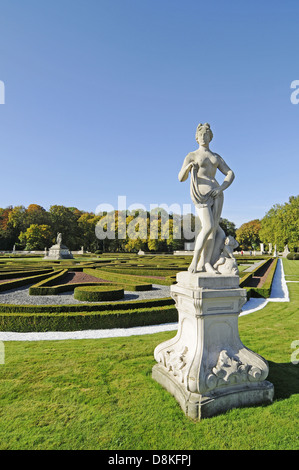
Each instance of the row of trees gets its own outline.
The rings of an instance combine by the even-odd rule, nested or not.
[[[183,215],[169,214],[164,210],[159,208],[150,212],[140,211],[113,211],[109,213],[95,214],[91,212],[82,211],[74,207],[67,207],[60,205],[52,205],[48,211],[41,206],[36,204],[32,204],[27,207],[20,206],[0,208],[0,250],[12,250],[13,246],[18,250],[43,250],[53,245],[57,236],[57,232],[61,232],[63,236],[63,243],[73,250],[78,250],[82,246],[89,251],[131,252],[140,250],[151,251],[170,251],[184,249],[184,242],[194,240],[194,236],[200,228],[196,225],[198,220],[193,214]],[[235,236],[236,228],[234,224],[226,219],[221,219],[221,225],[227,234]]]
[[[277,204],[272,207],[261,220],[253,220],[242,225],[236,232],[236,238],[242,249],[258,249],[260,243],[276,245],[278,251],[282,251],[287,244],[290,251],[296,251],[299,247],[299,196],[291,196],[288,202],[282,205]]]
[[[128,252],[141,250],[150,251],[170,251],[184,249],[185,242],[194,240],[194,235],[201,229],[196,224],[198,220],[193,214],[183,215],[169,214],[164,210],[159,208],[150,212],[140,211],[113,211],[109,213],[95,214],[91,212],[82,211],[74,207],[67,207],[60,205],[52,205],[48,211],[41,206],[36,204],[32,204],[27,207],[20,206],[0,208],[0,250],[12,250],[14,245],[16,249],[37,250],[43,250],[55,243],[57,232],[63,233],[63,242],[72,250],[77,250],[82,246],[89,251],[93,252],[98,250]],[[235,237],[239,243],[241,249],[259,249],[259,243],[277,245],[277,250],[282,251],[287,243],[290,251],[295,251],[299,246],[299,196],[291,196],[288,203],[281,205],[274,205],[261,220],[256,219],[243,224],[237,231],[234,223],[222,218],[220,224],[226,233]]]
[[[41,250],[52,245],[55,241],[57,232],[63,233],[63,242],[68,245],[70,249],[75,250],[84,244],[90,248],[92,242],[96,242],[94,232],[94,228],[97,221],[94,214],[78,210],[77,208],[72,207],[70,208],[59,205],[53,205],[48,212],[42,206],[35,204],[31,204],[26,208],[23,206],[8,207],[4,209],[0,208],[0,250],[11,250],[14,245],[16,249]]]

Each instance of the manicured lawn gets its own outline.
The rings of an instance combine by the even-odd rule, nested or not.
[[[153,351],[157,344],[173,336],[175,332],[115,339],[30,342],[5,342],[5,364],[0,366],[0,449],[106,449],[115,450],[144,449],[153,450],[230,449],[299,449],[298,419],[299,405],[299,365],[290,363],[292,351],[291,343],[298,338],[299,284],[293,283],[289,285],[291,303],[270,303],[263,309],[249,315],[240,317],[239,324],[240,335],[244,345],[260,354],[269,361],[270,373],[268,378],[275,386],[275,400],[273,405],[231,410],[222,415],[194,423],[185,417],[175,399],[151,379],[151,369],[154,364]],[[284,260],[285,275],[299,275],[299,261]]]
[[[299,281],[299,277],[298,260],[296,261],[284,259],[284,265],[285,277],[287,281]]]

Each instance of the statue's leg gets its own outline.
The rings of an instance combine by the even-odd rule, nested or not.
[[[211,209],[212,216],[213,220],[213,228],[211,233],[207,241],[205,247],[204,260],[204,266],[206,271],[212,273],[218,273],[213,267],[213,265],[220,255],[222,244],[225,238],[225,234],[219,225],[220,218],[223,205],[223,193],[219,197],[215,198],[214,203]]]
[[[215,242],[213,252],[211,258],[211,264],[214,265],[218,260],[220,258],[221,252],[223,248],[226,236],[225,232],[223,230],[219,225],[216,234]]]
[[[201,254],[199,261],[197,265],[197,271],[200,272],[205,271],[204,264],[205,266],[205,248],[204,248]]]
[[[214,248],[215,243],[216,231],[214,228],[213,230],[207,241],[205,246],[203,262],[204,264],[204,268],[206,272],[218,274],[218,272],[213,267],[211,263],[211,258]]]
[[[213,229],[213,216],[210,207],[205,207],[201,208],[196,208],[196,211],[199,217],[201,224],[201,229],[197,237],[195,244],[194,253],[192,261],[188,269],[189,272],[197,272],[197,265],[203,250],[205,249],[205,244]]]
[[[214,269],[216,269],[217,270],[219,266],[224,264],[225,262],[225,257],[223,256],[222,255],[214,265],[213,264]]]

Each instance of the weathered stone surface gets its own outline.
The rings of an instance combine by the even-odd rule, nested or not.
[[[225,245],[226,236],[219,224],[223,205],[223,192],[230,186],[234,179],[234,173],[220,155],[210,150],[209,145],[213,137],[209,123],[197,125],[196,138],[199,148],[189,153],[185,158],[178,176],[179,180],[183,182],[187,180],[190,172],[190,192],[191,198],[195,206],[196,213],[200,221],[201,229],[195,240],[194,252],[192,261],[188,269],[192,273],[201,272],[216,273],[221,274],[222,269],[217,272],[217,267],[223,264],[220,258],[223,257],[223,249]],[[225,177],[221,185],[219,185],[215,177],[218,169]],[[225,274],[230,273],[234,270],[235,266],[226,265]]]
[[[274,386],[266,380],[268,373],[268,365],[266,360],[244,346],[240,339],[238,331],[238,316],[246,300],[246,290],[238,287],[236,276],[222,276],[182,272],[177,275],[177,284],[171,286],[171,294],[175,301],[179,314],[179,323],[177,335],[172,339],[157,346],[153,355],[157,362],[152,371],[153,378],[174,395],[185,413],[191,418],[199,419],[223,412],[231,408],[272,402]]]
[[[196,238],[193,257],[187,272],[177,273],[177,284],[171,286],[171,294],[176,303],[179,316],[177,336],[157,346],[154,352],[154,356],[157,362],[152,371],[152,377],[171,393],[175,397],[186,414],[193,419],[212,416],[235,407],[271,403],[274,392],[274,386],[266,380],[268,373],[268,365],[266,360],[244,346],[240,339],[238,329],[238,316],[247,299],[247,291],[239,287],[239,275],[237,263],[232,253],[238,244],[232,236],[226,236],[219,223],[223,204],[223,191],[228,188],[234,179],[234,174],[221,157],[209,149],[209,144],[213,137],[210,124],[198,124],[196,135],[199,148],[187,155],[178,176],[180,181],[186,181],[190,172],[191,178],[191,197],[201,224],[201,229]],[[215,178],[217,169],[226,176],[220,186]]]
[[[57,237],[56,244],[52,246],[49,250],[48,255],[46,252],[44,259],[49,260],[69,259],[73,259],[73,256],[69,249],[64,245],[62,243],[62,234],[58,232]]]

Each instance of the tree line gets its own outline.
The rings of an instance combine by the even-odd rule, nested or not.
[[[61,232],[63,236],[63,243],[73,250],[79,250],[82,246],[89,251],[123,252],[150,251],[171,252],[175,250],[183,250],[185,242],[192,242],[200,229],[197,224],[198,220],[193,214],[181,215],[167,213],[164,209],[158,208],[151,212],[135,211],[113,212],[97,214],[80,210],[74,207],[66,207],[62,205],[52,205],[48,211],[38,204],[30,204],[27,208],[23,206],[0,208],[0,251],[11,251],[15,245],[16,250],[43,250],[51,246],[55,243],[57,232]],[[243,250],[258,250],[260,243],[276,245],[278,250],[282,251],[287,244],[291,252],[299,250],[299,196],[291,196],[286,204],[275,204],[265,215],[261,220],[257,219],[244,223],[237,230],[234,223],[222,218],[220,224],[226,234],[235,237]],[[96,237],[96,228],[100,223],[108,235],[101,238]],[[143,223],[143,230],[139,229]],[[118,235],[125,232],[125,236]]]
[[[158,208],[150,212],[145,212],[141,210],[105,213],[97,214],[80,210],[74,207],[66,207],[62,205],[52,205],[48,211],[38,204],[30,204],[27,208],[23,206],[10,206],[6,208],[0,208],[0,251],[11,251],[14,246],[16,250],[43,250],[52,246],[55,242],[58,231],[62,233],[63,243],[71,250],[78,250],[83,246],[87,251],[94,252],[98,251],[111,252],[135,252],[139,250],[161,252],[171,252],[175,250],[184,250],[184,242],[192,242],[200,228],[194,214],[181,215],[169,214],[163,209]],[[236,228],[234,223],[221,218],[220,225],[228,235],[236,236]],[[100,224],[107,236],[98,237],[95,230]],[[142,223],[145,230],[140,230]],[[120,237],[120,233],[126,233]]]
[[[297,196],[291,196],[286,204],[275,204],[265,215],[261,220],[256,219],[243,224],[241,226],[236,232],[236,238],[242,249],[259,249],[259,244],[263,243],[268,245],[272,244],[273,249],[276,244],[278,251],[283,251],[287,244],[290,251],[295,251],[299,250],[299,195]]]

